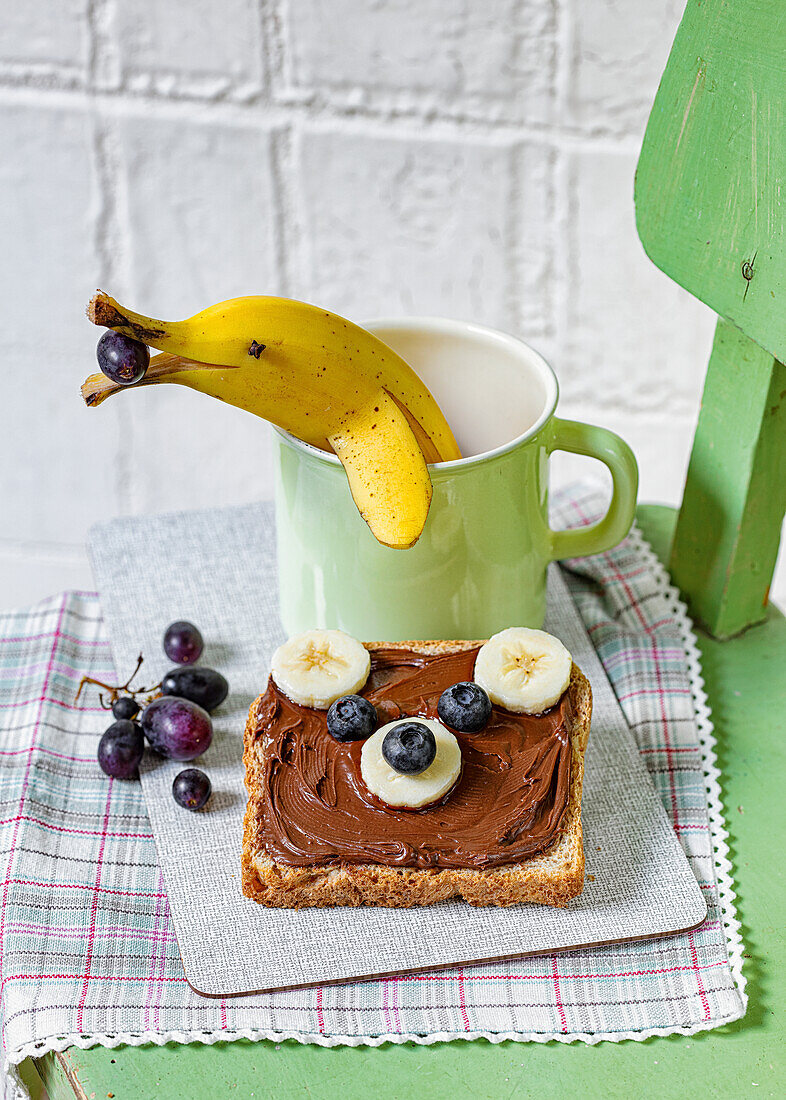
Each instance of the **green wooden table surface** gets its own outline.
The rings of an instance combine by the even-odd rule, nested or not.
[[[44,1080],[51,1100],[80,1098],[128,1100],[243,1097],[327,1100],[368,1100],[372,1098],[488,1098],[639,1097],[783,1097],[786,1093],[786,1059],[784,1055],[784,1010],[786,1006],[786,956],[782,919],[786,911],[782,852],[786,771],[786,618],[773,608],[765,622],[736,639],[720,643],[700,634],[706,686],[714,717],[728,830],[743,931],[749,1009],[746,1017],[737,1023],[697,1035],[599,1044],[453,1042],[426,1047],[390,1044],[379,1048],[328,1048],[268,1042],[83,1050],[75,1049],[25,1064],[24,1071],[36,1097]],[[638,515],[640,525],[662,560],[667,560],[674,519],[673,510],[643,505]]]

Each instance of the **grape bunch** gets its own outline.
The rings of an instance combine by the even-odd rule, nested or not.
[[[166,656],[176,664],[154,689],[131,689],[131,684],[142,663],[141,655],[131,678],[122,685],[106,685],[94,680],[85,679],[109,691],[114,721],[103,734],[98,747],[98,762],[105,774],[118,779],[137,779],[147,741],[152,750],[165,757],[178,761],[188,762],[203,754],[210,746],[213,735],[211,712],[225,700],[229,689],[225,676],[213,669],[195,665],[202,653],[204,643],[201,633],[193,623],[181,620],[170,624],[164,635],[163,646]],[[209,800],[212,789],[209,777],[197,767],[183,769],[175,778],[172,790],[175,801],[184,808],[195,811],[201,810]],[[149,695],[157,691],[161,694],[139,702],[137,696]]]

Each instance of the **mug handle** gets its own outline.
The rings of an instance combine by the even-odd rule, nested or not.
[[[634,518],[638,484],[638,469],[635,457],[630,447],[616,434],[604,428],[570,420],[554,418],[552,422],[552,434],[547,453],[559,450],[595,458],[607,465],[612,477],[613,493],[607,513],[602,519],[591,526],[572,530],[550,531],[551,544],[550,555],[551,560],[592,555],[608,550],[619,543],[627,534]]]

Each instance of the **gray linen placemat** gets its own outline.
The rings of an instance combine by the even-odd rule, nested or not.
[[[561,637],[590,680],[594,694],[594,716],[586,767],[583,816],[588,877],[583,894],[563,911],[528,905],[506,909],[476,909],[458,901],[420,909],[266,910],[241,896],[239,858],[245,795],[242,764],[242,733],[249,705],[266,684],[271,653],[283,637],[277,610],[275,543],[269,504],[118,520],[93,528],[90,551],[118,674],[131,669],[140,649],[145,655],[145,676],[153,682],[168,668],[160,643],[164,628],[173,619],[188,618],[198,623],[207,642],[202,663],[221,669],[230,680],[230,697],[214,716],[215,739],[202,762],[215,785],[209,813],[188,814],[171,797],[171,781],[183,765],[150,756],[141,776],[186,976],[196,991],[216,996],[407,971],[669,933],[698,925],[707,913],[704,900],[633,743],[627,724],[557,567],[550,571],[546,628]]]

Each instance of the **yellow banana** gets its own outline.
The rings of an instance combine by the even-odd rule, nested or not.
[[[400,549],[413,545],[422,531],[431,498],[431,487],[426,462],[461,457],[453,435],[433,397],[414,371],[394,351],[367,331],[332,313],[298,302],[272,297],[238,298],[214,306],[183,322],[162,322],[129,311],[100,291],[88,306],[88,316],[94,323],[123,333],[165,352],[153,358],[141,385],[169,382],[186,385],[261,416],[307,442],[336,452],[346,469],[353,497],[375,536],[383,543]],[[82,386],[86,402],[91,405],[124,388],[97,374]]]
[[[417,424],[431,443],[435,456],[426,455],[430,461],[460,458],[460,452],[448,425],[432,395],[411,367],[377,337],[342,317],[309,304],[282,298],[258,296],[238,298],[217,304],[182,322],[162,322],[130,311],[99,291],[88,306],[88,316],[93,322],[135,338],[155,348],[203,364],[259,368],[247,372],[257,377],[255,400],[265,400],[261,389],[273,383],[273,403],[280,385],[288,382],[288,393],[294,387],[300,400],[316,389],[327,398],[342,398],[340,406],[321,405],[324,415],[351,410],[355,397],[369,397],[380,388],[386,389]],[[270,420],[265,410],[257,413]]]
[[[343,428],[330,437],[330,444],[346,470],[352,496],[361,514],[378,540],[386,545],[404,548],[412,546],[420,536],[430,506],[432,487],[423,455],[405,418],[392,398],[383,390],[375,399],[375,404],[369,405],[347,420]],[[380,491],[385,495],[382,507],[378,503]]]

